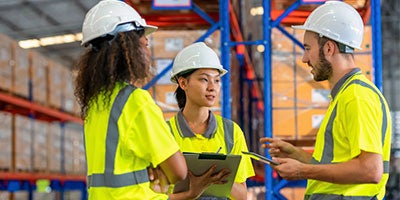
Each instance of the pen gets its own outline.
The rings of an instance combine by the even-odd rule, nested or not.
[[[222,148],[223,147],[219,147],[216,153],[219,153]]]

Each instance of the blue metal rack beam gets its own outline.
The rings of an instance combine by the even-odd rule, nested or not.
[[[271,0],[264,0],[262,4],[264,10],[262,23],[263,25],[263,37],[265,49],[263,53],[264,65],[263,69],[264,69],[264,113],[264,137],[272,137],[272,91],[271,76],[272,56],[271,33],[272,30],[270,18],[271,20]],[[273,187],[272,179],[273,181],[272,173],[272,169],[266,165],[265,168],[265,184],[266,188],[265,199],[268,200],[272,200],[273,193],[272,189]],[[267,150],[263,153],[268,156]]]

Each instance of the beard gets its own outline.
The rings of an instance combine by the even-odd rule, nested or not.
[[[324,81],[329,79],[332,75],[333,71],[331,63],[327,60],[326,59],[323,51],[322,48],[321,48],[319,52],[319,57],[321,58],[319,62],[313,68],[315,72],[315,73],[313,77],[315,81]]]
[[[327,80],[331,77],[332,73],[332,67],[331,63],[324,58],[322,58],[314,69],[315,70],[314,79],[316,81],[323,81]]]

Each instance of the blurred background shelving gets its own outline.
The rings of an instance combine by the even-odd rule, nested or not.
[[[223,63],[230,71],[230,77],[223,83],[230,86],[224,90],[219,103],[212,110],[236,121],[245,132],[249,148],[253,151],[264,153],[257,141],[259,137],[270,134],[312,151],[315,135],[328,103],[329,89],[327,83],[315,83],[301,60],[302,52],[302,32],[291,30],[290,25],[303,23],[309,14],[323,0],[267,0],[233,1],[223,0],[193,0],[191,9],[159,10],[152,8],[153,0],[124,0],[139,11],[149,24],[159,25],[159,31],[150,36],[152,54],[152,65],[156,75],[144,87],[149,90],[157,104],[162,108],[166,118],[170,117],[178,110],[173,95],[176,86],[169,81],[169,72],[173,58],[182,48],[198,40],[203,40],[219,54]],[[98,0],[20,0],[16,1],[0,1],[0,145],[4,150],[0,152],[0,199],[85,199],[85,170],[82,127],[78,106],[73,95],[73,67],[78,57],[84,50],[80,45],[81,25],[85,14]],[[394,166],[400,166],[396,158],[400,157],[400,101],[400,89],[396,86],[400,80],[399,59],[400,43],[399,0],[344,0],[359,11],[366,25],[362,51],[356,51],[356,61],[368,78],[383,86],[382,90],[389,102],[394,120],[393,131]],[[253,199],[300,199],[304,189],[304,182],[284,182],[273,172],[255,163],[257,176],[248,181],[249,191],[254,193]],[[374,28],[373,5],[381,7],[382,34]],[[49,185],[53,192],[37,194],[36,189],[36,180],[50,180]],[[46,42],[50,36],[61,36],[69,38],[71,42],[50,45]],[[35,40],[38,46],[23,50],[20,41]],[[383,52],[379,47],[374,49],[374,41],[382,39]],[[264,31],[270,32],[270,37],[265,37]],[[267,18],[262,15],[265,11]]]

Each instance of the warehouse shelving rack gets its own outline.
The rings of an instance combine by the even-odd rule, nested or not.
[[[49,180],[49,186],[52,190],[60,193],[60,200],[64,199],[64,192],[74,190],[81,191],[82,200],[86,199],[87,195],[86,186],[86,176],[64,174],[60,173],[58,174],[42,172],[21,172],[10,169],[12,171],[0,171],[0,191],[6,191],[10,192],[27,191],[29,200],[33,199],[33,193],[36,189],[36,182],[39,180]],[[27,99],[22,98],[6,92],[0,92],[0,107],[2,111],[23,115],[38,120],[53,122],[60,122],[60,126],[63,127],[65,122],[66,123],[84,124],[80,118],[68,113],[55,109],[35,103]],[[16,141],[12,141],[12,145],[13,147]],[[12,150],[12,154],[14,154],[14,150]],[[62,169],[64,165],[61,163]],[[61,169],[61,172],[66,170]]]

